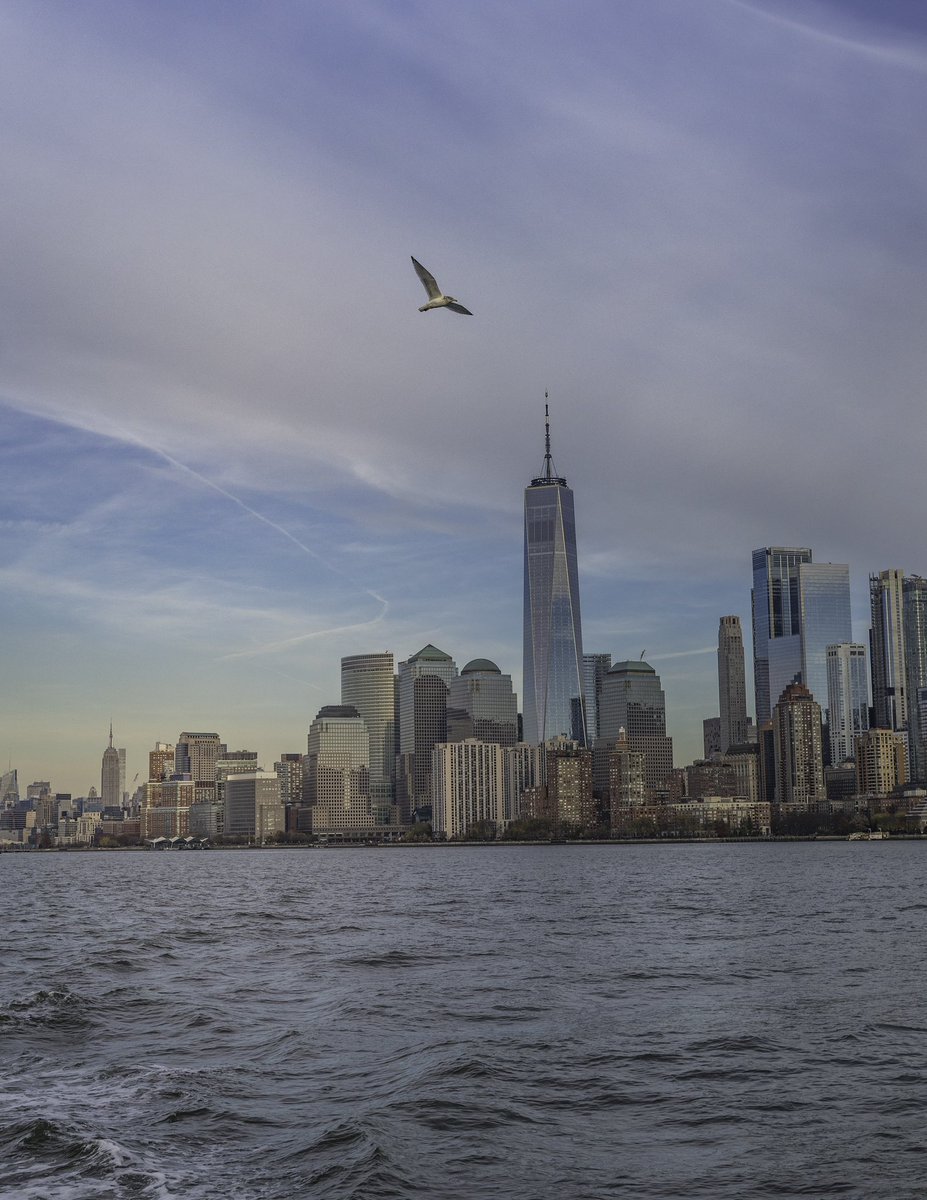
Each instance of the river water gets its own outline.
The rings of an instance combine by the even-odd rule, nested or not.
[[[195,1200],[426,1197],[447,1200],[637,1197],[923,1197],[927,1192],[926,846],[887,842],[232,851],[7,854],[0,857],[3,932],[0,964],[0,1195],[23,1200],[128,1197]]]

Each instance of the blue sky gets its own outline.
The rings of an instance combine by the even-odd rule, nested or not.
[[[340,655],[391,648],[400,660],[432,640],[459,662],[487,655],[521,681],[521,489],[542,464],[544,389],[550,389],[555,463],[576,491],[585,649],[650,660],[661,674],[679,764],[701,752],[701,719],[717,712],[715,645],[719,615],[740,614],[749,646],[750,550],[765,544],[811,545],[818,560],[850,563],[856,637],[867,633],[867,572],[893,566],[924,572],[922,472],[927,242],[927,18],[920,3],[815,3],[810,0],[623,0],[619,3],[164,3],[9,3],[0,10],[2,152],[0,314],[0,758],[64,791],[97,787],[110,716],[133,773],[146,771],[148,747],[185,729],[217,729],[231,746],[257,749],[268,768],[280,752],[304,749],[307,725],[320,705],[338,700]],[[412,253],[477,315],[424,314]]]

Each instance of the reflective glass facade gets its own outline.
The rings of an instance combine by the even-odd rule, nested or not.
[[[870,641],[872,676],[872,695],[876,728],[898,730],[906,728],[907,724],[903,607],[903,593],[904,571],[890,568],[870,577],[871,628]]]
[[[582,700],[582,643],[573,494],[564,479],[548,476],[534,480],[525,491],[524,572],[524,664],[523,741],[538,745],[557,735],[571,736],[585,745],[586,739]]]
[[[845,759],[854,757],[859,736],[869,728],[868,683],[865,646],[853,643],[844,643],[827,646],[828,708],[828,729],[831,763],[838,764]]]
[[[753,575],[752,604],[756,721],[758,729],[770,720],[772,709],[787,683],[797,678],[801,670],[800,621],[797,572],[799,563],[811,563],[812,555],[810,548],[766,547],[755,550],[752,557]]]
[[[827,672],[827,645],[852,642],[850,603],[849,567],[845,564],[801,563],[798,568],[798,580],[800,604],[801,668],[801,681],[824,711],[827,707],[828,699]]]

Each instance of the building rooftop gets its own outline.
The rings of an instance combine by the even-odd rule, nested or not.
[[[352,705],[328,705],[322,707],[319,711],[316,719],[331,718],[357,718],[359,715],[358,710]]]
[[[409,662],[425,660],[428,661],[451,661],[451,656],[440,650],[432,644],[429,644],[424,647],[416,654],[409,657]]]
[[[501,675],[501,670],[495,663],[490,660],[484,658],[480,658],[469,661],[461,670],[461,675],[480,673],[488,673]]]

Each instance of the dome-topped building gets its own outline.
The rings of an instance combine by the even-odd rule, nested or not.
[[[461,675],[478,674],[486,674],[501,675],[501,671],[499,667],[489,659],[479,658],[471,661],[464,666],[461,671]]]
[[[466,664],[458,677],[450,682],[448,700],[448,742],[459,742],[472,738],[505,746],[514,746],[517,741],[517,700],[513,690],[511,676],[503,674],[495,663],[485,658],[476,658]]]

